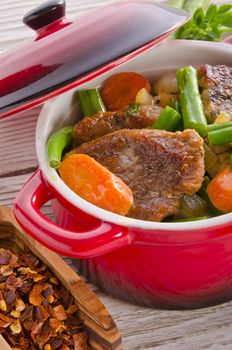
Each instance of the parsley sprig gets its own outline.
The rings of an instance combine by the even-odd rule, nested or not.
[[[222,35],[226,32],[232,34],[232,5],[226,4],[219,6],[211,4],[205,12],[202,7],[201,7],[196,10],[192,18],[185,24],[177,30],[175,37],[178,39],[198,40],[215,41],[219,41]]]

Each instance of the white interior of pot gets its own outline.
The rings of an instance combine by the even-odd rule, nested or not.
[[[48,165],[46,150],[46,141],[51,134],[63,126],[74,124],[77,122],[79,116],[78,111],[78,104],[75,98],[75,89],[66,93],[52,101],[47,102],[44,106],[37,123],[36,134],[36,148],[39,164],[44,176],[58,192],[77,207],[90,214],[105,221],[112,222],[124,226],[135,227],[147,229],[172,230],[184,230],[207,227],[228,223],[232,221],[232,213],[200,221],[196,221],[179,223],[162,223],[144,221],[121,216],[107,211],[97,207],[89,203],[77,195],[70,189],[65,184],[60,178],[57,172]],[[80,88],[87,88],[99,86],[108,76],[120,71],[134,71],[142,74],[148,78],[150,82],[164,73],[179,67],[183,67],[187,65],[194,65],[196,68],[205,63],[212,64],[222,64],[231,65],[232,50],[232,46],[227,44],[190,41],[182,41],[168,41],[159,45],[148,52],[125,64],[87,83],[83,84]]]

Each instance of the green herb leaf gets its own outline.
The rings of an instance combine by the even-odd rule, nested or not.
[[[197,40],[218,41],[221,39],[222,34],[226,32],[232,34],[232,5],[226,4],[219,6],[211,4],[205,12],[203,7],[199,7],[194,13],[193,17],[176,32],[176,38],[179,39]]]
[[[211,4],[206,12],[204,20],[206,21],[204,22],[213,23],[214,20],[215,22],[215,18],[217,14],[217,6],[215,4]]]
[[[227,12],[232,9],[232,5],[228,4],[224,4],[226,5],[221,5],[218,9],[218,14],[222,14],[226,12]]]
[[[127,112],[126,111],[127,116],[136,116],[140,108],[140,104],[138,103],[133,103],[129,105]]]
[[[197,26],[201,26],[204,22],[204,13],[202,8],[198,8],[195,12],[193,16],[193,20]]]

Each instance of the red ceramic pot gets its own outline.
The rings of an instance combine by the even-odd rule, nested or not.
[[[25,231],[43,244],[59,253],[75,258],[80,270],[91,281],[107,292],[115,296],[144,305],[168,308],[192,308],[206,306],[227,300],[232,297],[232,213],[201,221],[181,223],[160,223],[137,220],[110,213],[87,202],[72,192],[62,181],[56,172],[48,166],[46,151],[46,142],[50,134],[62,126],[74,123],[78,116],[78,105],[75,104],[74,91],[70,91],[45,105],[39,118],[36,131],[36,148],[40,168],[25,185],[17,196],[14,207],[16,218]],[[168,41],[114,71],[140,71],[152,81],[163,72],[187,65],[199,66],[204,63],[215,64],[231,64],[232,47],[227,44],[187,41]],[[52,198],[53,210],[58,223],[53,223],[40,212],[41,206]],[[98,86],[111,73],[107,73],[83,85],[85,88]]]

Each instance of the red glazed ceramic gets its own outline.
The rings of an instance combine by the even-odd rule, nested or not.
[[[78,117],[78,106],[75,101],[75,91],[70,91],[45,104],[38,121],[36,132],[36,148],[40,168],[25,185],[16,198],[14,210],[17,219],[23,229],[41,243],[57,252],[74,258],[81,271],[91,281],[107,292],[117,297],[148,306],[170,308],[191,308],[207,306],[232,298],[232,213],[200,221],[180,223],[162,223],[150,222],[119,216],[92,205],[76,195],[62,182],[55,170],[49,167],[46,154],[46,142],[51,133],[63,126],[74,123]],[[202,64],[231,64],[232,46],[227,44],[187,41],[166,41],[150,51],[114,71],[134,71],[143,73],[151,82],[164,72],[187,65],[198,67]],[[41,213],[40,208],[51,198],[53,202],[53,211],[58,223],[53,223]],[[99,77],[84,84],[84,88],[97,86],[112,73],[106,73]]]
[[[74,22],[68,21],[65,16],[65,0],[50,0],[28,13],[24,18],[24,23],[34,30],[36,34],[35,39],[24,42],[13,51],[8,51],[0,56],[0,119],[36,105],[45,101],[85,82],[117,66],[147,50],[165,38],[173,30],[185,22],[188,16],[187,12],[157,4],[155,0],[143,0],[119,1],[97,10],[80,18]]]

